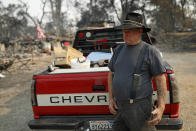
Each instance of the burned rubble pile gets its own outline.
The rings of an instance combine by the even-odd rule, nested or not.
[[[10,41],[6,43],[0,41],[0,73],[3,74],[11,72],[18,70],[30,70],[29,65],[32,64],[33,64],[33,59],[38,56],[43,56],[41,55],[46,54],[50,55],[51,53],[51,46],[50,42],[43,41],[27,40],[21,40],[19,41]]]
[[[156,42],[155,43],[157,47],[163,51],[168,51],[172,52],[175,51],[179,51],[188,50],[186,51],[196,50],[196,39],[195,35],[196,37],[196,32],[181,32],[167,33],[159,31],[160,32],[153,32],[153,36],[157,37],[156,38]]]

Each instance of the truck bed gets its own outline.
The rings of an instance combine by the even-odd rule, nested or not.
[[[83,73],[98,72],[108,72],[109,70],[109,68],[107,67],[98,67],[94,68],[82,69],[55,69],[54,71],[47,73],[50,74],[63,74],[78,73]]]

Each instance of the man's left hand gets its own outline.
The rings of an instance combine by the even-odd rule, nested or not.
[[[160,121],[161,119],[163,114],[163,110],[160,108],[156,108],[153,112],[152,110],[152,114],[154,117],[152,120],[148,121],[148,125],[152,126],[157,125]]]

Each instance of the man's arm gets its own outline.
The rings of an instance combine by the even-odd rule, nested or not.
[[[110,71],[108,74],[108,84],[109,98],[109,109],[112,114],[116,114],[116,110],[114,109],[117,109],[117,106],[114,99],[112,89],[112,80],[113,72]]]
[[[159,74],[161,75],[158,75],[154,77],[155,79],[157,90],[158,106],[158,108],[157,108],[153,111],[152,112],[153,115],[155,116],[154,119],[148,122],[149,125],[154,125],[158,124],[158,123],[161,119],[165,108],[166,98],[167,87],[166,86],[166,79],[164,74]]]

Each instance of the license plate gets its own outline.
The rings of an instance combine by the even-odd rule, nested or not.
[[[105,121],[89,121],[90,126],[90,130],[112,130],[112,127],[113,121],[109,120],[107,121],[103,120]]]

